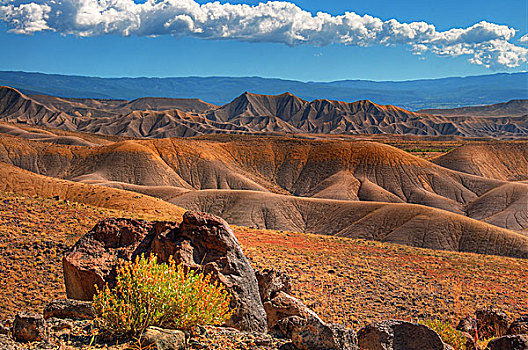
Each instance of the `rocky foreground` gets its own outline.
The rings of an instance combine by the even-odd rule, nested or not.
[[[229,225],[221,218],[208,214],[187,211],[181,224],[173,222],[151,222],[129,219],[107,219],[102,221],[76,243],[63,258],[64,277],[68,299],[49,302],[42,315],[22,311],[0,328],[0,340],[4,349],[32,348],[67,349],[93,346],[119,349],[151,346],[157,349],[223,349],[232,348],[247,349],[406,349],[451,349],[450,345],[444,344],[440,335],[425,325],[398,320],[389,320],[370,324],[356,332],[340,325],[325,322],[314,312],[291,294],[292,282],[288,276],[276,270],[255,271],[250,265]],[[236,311],[225,327],[202,327],[193,335],[177,330],[167,330],[151,327],[138,339],[119,345],[119,341],[101,338],[92,327],[93,312],[90,302],[81,300],[91,300],[95,286],[114,282],[117,259],[130,260],[141,254],[156,254],[162,263],[172,255],[177,263],[203,270],[225,286],[232,296],[231,307]],[[457,328],[465,333],[467,349],[478,349],[476,338],[498,337],[489,342],[486,349],[528,349],[528,315],[510,323],[505,313],[490,309],[477,311],[475,316],[462,320]]]

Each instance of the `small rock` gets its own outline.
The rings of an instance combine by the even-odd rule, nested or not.
[[[292,316],[299,316],[303,318],[310,317],[308,316],[319,317],[298,299],[281,291],[271,300],[264,303],[264,308],[267,314],[268,328],[272,328],[279,320]]]
[[[528,334],[528,315],[524,315],[514,321],[510,326],[507,333],[510,334]]]
[[[502,311],[491,308],[481,309],[475,312],[479,339],[485,339],[495,337],[500,337],[507,334],[508,328],[508,316]]]
[[[56,332],[61,331],[67,329],[72,329],[73,327],[73,322],[68,320],[57,318],[51,318],[47,320],[48,326],[50,329]]]
[[[519,335],[509,335],[494,339],[489,342],[485,350],[528,350],[528,335],[524,334]]]
[[[172,330],[155,327],[148,327],[143,333],[141,337],[141,345],[144,347],[148,347],[152,349],[161,350],[184,350],[186,347],[186,340],[185,333],[181,331],[177,330]]]
[[[44,312],[44,318],[48,319],[52,317],[64,319],[81,320],[89,320],[94,318],[94,310],[91,302],[69,299],[58,299],[52,301],[45,307]]]
[[[259,290],[262,302],[268,301],[274,297],[278,292],[291,293],[292,287],[291,282],[291,278],[287,275],[278,270],[272,269],[263,269],[265,270],[255,272],[257,278]]]
[[[463,332],[465,332],[471,335],[472,335],[476,334],[477,328],[477,326],[476,319],[473,318],[468,316],[460,320],[457,326],[456,325],[456,330]]]
[[[292,316],[283,319],[278,322],[275,328],[287,338],[292,340],[292,344],[299,350],[318,350],[322,349],[329,350],[358,350],[357,341],[355,333],[351,329],[347,329],[341,325],[324,323],[320,318],[312,316],[305,318],[297,316]]]
[[[446,348],[440,337],[435,331],[424,325],[404,321],[394,320],[388,320],[369,325],[360,329],[357,335],[358,343],[360,349],[365,350],[422,350],[426,349],[431,350],[444,350]]]
[[[47,341],[49,337],[48,327],[46,322],[42,315],[29,312],[18,312],[15,318],[13,326],[13,337],[16,341],[21,342]]]

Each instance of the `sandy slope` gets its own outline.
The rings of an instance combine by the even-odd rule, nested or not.
[[[57,196],[61,199],[83,203],[104,208],[122,210],[129,210],[133,212],[173,217],[176,219],[181,218],[185,210],[181,208],[158,199],[140,194],[116,189],[73,182],[35,174],[21,169],[5,163],[0,162],[0,191],[16,193],[31,196],[37,196],[50,197]]]

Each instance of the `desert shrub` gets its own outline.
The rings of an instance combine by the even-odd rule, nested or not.
[[[158,264],[155,255],[148,258],[141,256],[130,262],[120,261],[118,267],[115,287],[111,290],[107,283],[102,290],[97,289],[93,302],[96,316],[95,321],[96,327],[115,336],[131,336],[140,334],[143,330],[149,326],[167,327],[185,329],[189,329],[199,325],[214,325],[223,324],[231,315],[229,308],[230,298],[223,285],[211,281],[211,276],[191,270],[181,265],[176,265],[171,257],[167,264]]]
[[[456,350],[466,350],[466,340],[463,335],[447,322],[435,319],[436,320],[427,320],[419,322],[423,324],[437,332],[440,336],[443,342],[452,346]]]
[[[496,337],[490,337],[492,338],[482,339],[478,339],[476,343],[479,349],[485,349],[490,341],[494,339],[496,339]]]

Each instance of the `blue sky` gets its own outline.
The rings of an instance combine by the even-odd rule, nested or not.
[[[95,0],[89,0],[93,7],[78,9],[76,0],[63,0],[60,6],[44,0],[35,0],[28,9],[21,6],[32,1],[0,0],[0,43],[4,49],[0,57],[0,70],[16,70],[109,77],[130,76],[258,76],[311,81],[327,81],[345,79],[400,80],[523,71],[527,69],[527,41],[519,41],[528,31],[528,0],[481,1],[448,0],[440,1],[339,1],[333,0],[321,1],[301,0],[291,2],[278,9],[211,6],[207,11],[208,17],[204,19],[192,0],[182,0],[186,7],[169,10],[139,10],[122,0],[110,11]],[[319,10],[329,16],[316,19],[324,25],[318,29],[304,24],[316,17]],[[346,11],[357,13],[347,26],[337,24]],[[397,20],[390,30],[376,28],[376,23]],[[422,21],[434,26],[435,32],[410,24]],[[258,5],[258,1],[230,1],[231,4]],[[357,25],[365,26],[347,36],[341,35]],[[182,13],[186,21],[173,22],[172,18]],[[230,10],[230,20],[216,16]],[[290,13],[300,18],[289,23]],[[241,25],[250,17],[251,26]],[[461,33],[452,32],[452,28],[461,28]],[[375,19],[359,18],[366,14]],[[478,27],[471,27],[482,21],[486,22]],[[368,36],[375,31],[376,39]],[[84,13],[84,19],[80,19],[79,13]],[[265,32],[271,25],[273,30]]]

